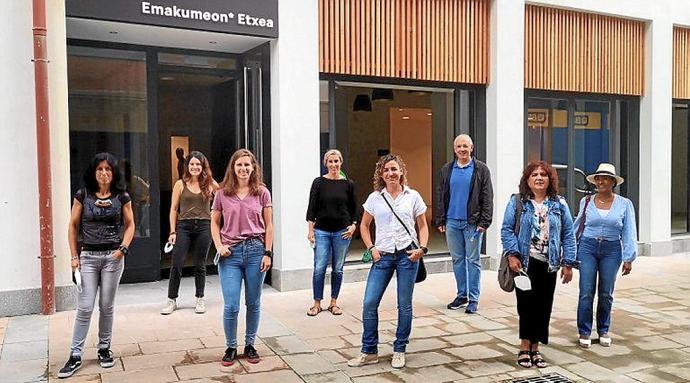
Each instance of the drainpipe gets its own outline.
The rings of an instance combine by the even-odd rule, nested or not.
[[[39,216],[40,226],[40,237],[41,289],[41,314],[48,315],[55,313],[54,253],[53,242],[52,211],[52,184],[51,177],[49,113],[48,76],[46,9],[45,0],[33,0],[33,41],[35,82],[36,126],[38,170]]]

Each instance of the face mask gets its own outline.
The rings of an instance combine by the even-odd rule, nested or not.
[[[170,253],[173,249],[174,245],[170,242],[168,242],[165,244],[164,251],[166,253]]]
[[[524,271],[525,270],[520,270],[520,275],[519,275],[514,278],[515,287],[523,291],[527,291],[531,290],[531,281],[527,275]]]
[[[213,264],[217,266],[218,265],[220,261],[221,255],[218,251],[214,257]]]

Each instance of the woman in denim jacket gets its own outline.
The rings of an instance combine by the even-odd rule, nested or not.
[[[600,345],[607,347],[611,345],[611,339],[608,334],[610,325],[614,286],[617,272],[623,263],[622,275],[628,275],[632,269],[632,263],[637,254],[637,239],[634,207],[630,200],[614,193],[612,188],[623,183],[624,179],[616,174],[616,169],[612,164],[602,163],[594,174],[588,176],[587,180],[597,186],[597,195],[583,198],[580,202],[580,213],[574,224],[579,234],[578,259],[580,263],[579,298],[577,320],[580,347],[589,348],[591,344],[590,336],[592,329],[594,293],[597,286],[598,301],[597,306],[597,329]]]
[[[535,364],[539,369],[548,366],[539,352],[539,343],[548,344],[549,326],[557,277],[557,272],[560,268],[562,283],[568,283],[572,278],[572,267],[576,265],[576,247],[571,214],[564,198],[558,195],[558,177],[554,168],[544,161],[532,162],[524,169],[519,186],[520,194],[511,198],[505,212],[501,232],[501,238],[505,256],[509,257],[509,266],[515,273],[525,268],[531,282],[531,290],[525,291],[516,288],[517,306],[519,317],[519,334],[521,343],[517,361],[520,366],[528,368]],[[518,208],[522,209],[519,234],[515,234],[516,203]]]

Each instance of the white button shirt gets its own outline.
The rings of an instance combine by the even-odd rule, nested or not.
[[[420,194],[416,191],[404,185],[403,191],[395,199],[383,188],[383,195],[378,191],[372,192],[363,205],[364,210],[374,217],[376,229],[374,246],[380,251],[390,253],[407,248],[413,241],[418,244],[417,234],[415,227],[415,222],[416,218],[425,213],[427,208]],[[400,223],[384,200],[384,195],[397,214],[403,221],[414,238],[410,237],[405,229]]]

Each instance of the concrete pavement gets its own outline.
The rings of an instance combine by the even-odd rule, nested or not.
[[[311,302],[311,290],[280,293],[270,288],[264,289],[262,319],[256,348],[264,360],[254,366],[242,360],[230,369],[221,367],[219,361],[225,348],[222,324],[222,301],[217,277],[209,277],[207,284],[207,314],[199,315],[193,312],[193,278],[183,280],[179,304],[184,307],[167,317],[158,313],[165,299],[167,280],[154,283],[121,286],[117,301],[113,346],[117,364],[112,369],[101,369],[96,362],[97,312],[93,318],[82,369],[67,382],[304,382],[497,382],[555,372],[574,381],[619,382],[690,382],[690,253],[669,256],[637,258],[632,275],[618,279],[612,325],[613,346],[607,349],[595,343],[589,351],[576,347],[577,271],[572,284],[558,285],[552,322],[551,344],[542,347],[542,353],[551,366],[543,370],[521,368],[516,365],[517,321],[514,295],[501,292],[497,285],[495,272],[484,271],[482,281],[482,297],[477,315],[468,315],[461,311],[449,311],[444,307],[454,296],[454,279],[451,273],[429,275],[428,280],[415,286],[412,338],[408,347],[407,367],[398,371],[389,366],[396,321],[395,285],[393,281],[380,306],[381,363],[361,368],[347,368],[346,361],[358,353],[361,339],[361,305],[365,282],[344,284],[339,303],[346,313],[338,318],[325,311],[313,319],[304,315]],[[52,382],[68,356],[75,311],[68,311],[48,317],[36,316],[0,318],[0,382]],[[243,341],[244,311],[240,311],[239,340]]]

